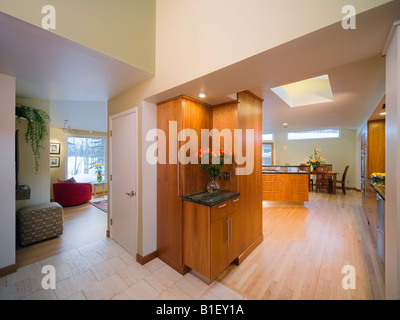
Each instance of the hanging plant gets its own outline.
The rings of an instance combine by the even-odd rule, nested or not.
[[[17,103],[16,106],[16,117],[19,119],[25,119],[28,121],[27,130],[25,134],[25,139],[26,143],[30,143],[34,155],[35,163],[35,173],[38,173],[40,156],[40,149],[43,149],[42,142],[44,140],[48,133],[47,127],[50,120],[49,115],[45,111],[38,109],[22,105]]]

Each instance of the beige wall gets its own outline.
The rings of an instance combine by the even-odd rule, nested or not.
[[[49,31],[100,52],[148,72],[154,73],[155,63],[155,0],[67,0],[54,0],[50,1],[44,0],[0,0],[0,10],[10,15],[39,27],[42,28],[42,20],[45,15],[41,13],[43,5],[53,5],[56,10],[56,29]]]
[[[30,144],[26,144],[24,136],[27,128],[27,121],[22,119],[16,119],[16,129],[19,130],[19,185],[25,184],[31,186],[31,196],[29,200],[22,200],[16,201],[16,207],[17,209],[28,206],[50,202],[50,190],[48,182],[50,179],[50,167],[49,153],[50,129],[48,126],[48,134],[42,143],[43,149],[41,149],[39,167],[38,173],[35,173],[34,156]],[[43,110],[49,115],[50,113],[50,103],[48,100],[28,99],[19,99],[18,97],[17,102],[27,106]]]
[[[50,198],[52,199],[54,198],[52,184],[59,179],[66,179],[66,166],[67,144],[67,136],[70,136],[72,134],[66,134],[62,128],[50,127],[50,142],[56,143],[60,143],[60,155],[53,155],[60,157],[60,167],[54,167],[50,168]],[[89,137],[107,137],[107,133],[103,132],[91,132],[83,130],[73,130],[73,135]],[[106,192],[108,188],[107,183],[104,187]],[[103,191],[100,187],[96,192]],[[103,175],[106,177],[106,173]],[[107,149],[106,154],[107,156]]]
[[[296,165],[307,162],[310,152],[313,152],[314,148],[321,148],[321,156],[327,159],[327,163],[332,164],[333,166],[333,170],[339,172],[338,179],[341,179],[342,174],[346,165],[350,165],[347,177],[348,182],[345,187],[356,187],[356,153],[357,141],[356,130],[341,129],[341,139],[321,139],[309,140],[287,141],[287,132],[275,134],[275,164],[286,165],[284,164]],[[282,148],[285,146],[289,147],[286,149]],[[358,190],[361,187],[357,186]]]
[[[15,264],[15,209],[15,144],[15,99],[16,81],[15,77],[5,75],[0,73],[0,95],[1,99],[0,114],[0,149],[2,153],[1,157],[0,174],[2,182],[0,184],[0,269],[10,266]]]

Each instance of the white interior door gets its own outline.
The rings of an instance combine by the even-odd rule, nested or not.
[[[111,237],[126,250],[135,257],[137,252],[137,119],[136,108],[110,118],[110,128],[112,132],[110,139],[110,174],[112,175],[110,200],[111,206],[111,217],[112,221],[111,230]]]

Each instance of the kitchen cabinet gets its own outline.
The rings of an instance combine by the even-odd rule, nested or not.
[[[184,256],[189,260],[192,254],[197,255],[198,251],[192,253],[183,249],[183,236],[184,206],[181,197],[185,195],[205,190],[210,178],[199,164],[191,164],[171,163],[169,159],[178,157],[169,150],[170,138],[177,140],[177,136],[174,130],[170,130],[170,123],[176,123],[176,129],[178,133],[183,129],[191,129],[195,131],[199,139],[197,146],[201,147],[201,129],[229,129],[234,137],[234,129],[242,129],[243,137],[238,142],[241,146],[242,155],[246,154],[247,143],[251,143],[254,150],[254,158],[248,157],[248,163],[239,164],[234,163],[226,167],[232,172],[230,180],[219,180],[222,190],[230,190],[240,193],[241,206],[247,210],[237,212],[231,217],[225,217],[230,223],[229,230],[233,232],[239,225],[241,229],[241,236],[237,243],[232,238],[227,253],[227,262],[232,257],[238,258],[238,263],[244,260],[257,245],[263,241],[262,224],[262,193],[261,189],[262,167],[262,100],[248,91],[237,93],[237,100],[221,105],[211,106],[188,97],[182,96],[166,101],[157,104],[157,128],[165,132],[166,138],[166,156],[167,164],[157,164],[157,252],[160,259],[182,274],[186,273],[188,269],[184,261]],[[246,175],[237,175],[235,169],[247,166],[254,169]],[[246,136],[248,128],[254,132],[254,142],[247,141]],[[228,232],[220,220],[221,226],[213,225],[213,229],[222,228],[222,232]],[[178,142],[178,151],[189,139]],[[223,149],[225,140],[221,138],[221,148]],[[204,266],[196,266],[197,269],[203,270]],[[200,248],[201,252],[209,250],[206,248]],[[211,276],[211,269],[207,275]],[[194,247],[189,245],[186,249]],[[216,261],[217,255],[212,260]],[[212,142],[208,145],[212,148]]]
[[[157,104],[157,127],[165,132],[166,136],[166,153],[167,164],[157,164],[157,250],[159,258],[179,272],[183,274],[186,272],[183,264],[182,241],[182,227],[183,211],[181,196],[187,194],[204,189],[209,181],[207,174],[201,168],[199,165],[191,164],[182,165],[178,160],[178,150],[187,141],[178,141],[177,133],[186,128],[190,128],[196,131],[200,140],[201,134],[201,129],[210,129],[212,124],[212,114],[209,107],[193,100],[187,97],[183,96]],[[170,155],[170,137],[176,142],[178,147],[175,154]],[[170,122],[176,123],[176,130],[170,130]],[[176,160],[171,162],[171,157]]]
[[[309,173],[263,173],[262,178],[262,199],[265,201],[285,201],[302,202],[309,201]]]
[[[368,122],[367,152],[368,174],[368,178],[370,178],[372,173],[377,172],[385,173],[385,120],[375,120]]]
[[[237,197],[213,206],[208,206],[188,201],[184,201],[184,238],[183,242],[184,260],[185,265],[211,281],[215,278],[240,255],[240,240],[242,234],[240,224],[241,206],[240,201],[240,197]]]

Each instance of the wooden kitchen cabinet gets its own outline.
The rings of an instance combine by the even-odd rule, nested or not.
[[[183,242],[184,260],[184,264],[188,267],[210,280],[214,279],[240,255],[240,241],[241,237],[240,218],[240,197],[237,197],[211,207],[188,201],[184,201],[184,238]]]
[[[309,174],[289,173],[280,174],[278,173],[264,173],[262,176],[262,199],[265,201],[283,201],[304,202],[309,201]]]
[[[183,264],[182,241],[182,227],[183,211],[181,195],[192,193],[206,188],[209,178],[199,165],[191,164],[182,165],[178,160],[178,150],[187,141],[178,141],[177,135],[182,129],[189,128],[196,131],[200,141],[201,133],[201,129],[210,129],[212,124],[212,113],[209,107],[184,96],[157,104],[157,127],[165,132],[166,136],[166,156],[167,164],[157,164],[157,250],[159,258],[177,271],[183,274],[186,272]],[[177,141],[177,147],[175,158],[175,164],[170,162],[169,146],[170,140],[170,136]],[[176,122],[177,133],[170,131],[170,122]]]
[[[236,212],[234,216],[224,217],[230,222],[229,230],[237,234],[236,228],[240,226],[241,237],[239,242],[232,238],[226,256],[223,260],[230,261],[233,256],[240,264],[263,239],[261,179],[262,181],[262,99],[247,91],[237,93],[237,100],[219,105],[213,106],[197,101],[189,97],[181,96],[157,104],[157,128],[164,131],[167,139],[166,156],[167,164],[157,164],[157,252],[160,259],[182,274],[186,273],[189,266],[210,278],[216,271],[211,271],[211,254],[210,247],[198,247],[197,243],[192,243],[190,239],[197,238],[201,240],[204,236],[211,241],[211,221],[207,220],[209,231],[200,224],[205,223],[200,216],[194,215],[190,218],[186,216],[185,224],[193,223],[192,232],[192,237],[186,238],[187,242],[185,248],[183,244],[184,234],[183,222],[184,218],[184,205],[188,201],[183,201],[180,197],[205,190],[210,178],[199,164],[176,164],[170,163],[169,138],[178,139],[170,130],[170,121],[175,122],[178,133],[183,129],[193,129],[201,138],[201,129],[229,129],[234,137],[234,129],[241,129],[244,136],[237,142],[241,143],[242,154],[247,152],[245,135],[248,129],[254,131],[254,159],[248,158],[249,163],[240,164],[240,167],[248,166],[253,169],[249,174],[237,175],[235,170],[239,165],[234,163],[223,168],[231,172],[231,180],[219,180],[222,190],[228,190],[240,193],[241,206],[247,210]],[[213,240],[217,244],[216,235],[228,231],[220,220],[221,226],[213,225],[214,230],[223,228],[221,232],[214,234]],[[203,256],[209,257],[210,261],[196,259],[199,253]],[[196,226],[203,231],[208,232],[207,236],[196,232]],[[178,151],[189,139],[178,142]],[[221,139],[221,148],[224,148],[225,139]],[[183,262],[185,256],[186,261],[190,261],[190,265]],[[213,261],[219,259],[215,255]],[[198,147],[202,147],[199,140]],[[189,248],[196,248],[193,252]],[[208,145],[212,148],[212,142]],[[230,204],[231,209],[235,206]],[[211,220],[211,209],[209,213]]]

